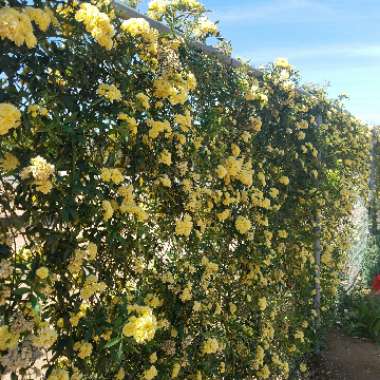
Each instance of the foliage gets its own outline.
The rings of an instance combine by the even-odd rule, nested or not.
[[[376,295],[369,295],[364,289],[356,289],[355,292],[348,294],[344,294],[341,300],[340,309],[340,316],[342,325],[345,331],[350,334],[356,336],[368,338],[380,343],[380,296]]]
[[[380,255],[379,242],[376,242],[377,238],[372,236],[369,240],[364,255],[364,259],[362,265],[362,280],[366,286],[370,287],[376,275],[380,274]]]
[[[315,322],[318,315],[313,303],[315,291],[314,226],[316,215],[320,214],[322,246],[322,319],[332,304],[349,240],[349,215],[356,196],[367,191],[369,135],[366,127],[344,110],[341,100],[330,101],[323,90],[300,86],[298,73],[282,58],[254,77],[248,68],[233,69],[191,47],[188,39],[218,36],[217,27],[204,18],[204,8],[195,0],[153,1],[148,14],[169,24],[173,34],[161,36],[142,19],[119,20],[108,1],[84,2],[34,1],[32,10],[22,1],[0,1],[0,86],[0,117],[1,191],[0,332],[1,370],[19,378],[43,353],[47,380],[65,379],[241,379],[286,377],[305,352],[311,350],[318,331]],[[174,30],[184,31],[186,38],[178,37]]]
[[[379,149],[378,134],[376,129],[372,129],[372,154],[370,186],[371,190],[368,207],[369,223],[369,230],[370,234],[369,238],[359,242],[363,245],[362,260],[359,272],[358,280],[353,288],[348,292],[342,292],[338,309],[340,322],[346,332],[352,335],[371,339],[380,343],[380,296],[375,293],[379,290],[380,266],[379,233],[377,224],[378,206],[378,196],[377,191],[379,184],[379,180],[378,176],[379,170],[378,161]]]
[[[363,279],[368,286],[370,286],[375,276],[380,274],[380,231],[378,226],[379,208],[380,170],[379,161],[380,163],[380,148],[378,127],[373,127],[372,132],[372,149],[371,153],[372,157],[370,184],[370,196],[368,208],[368,212],[370,221],[370,226],[371,238],[364,256],[363,269]]]

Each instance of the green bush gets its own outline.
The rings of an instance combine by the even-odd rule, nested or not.
[[[376,275],[380,274],[380,242],[378,237],[372,237],[369,239],[369,243],[365,252],[363,261],[362,266],[362,280],[366,286],[371,287],[373,280]]]
[[[341,303],[339,308],[341,321],[344,329],[348,334],[356,336],[368,338],[380,343],[380,295],[371,295],[367,292],[363,290],[357,290],[350,294],[345,294],[342,298]]]

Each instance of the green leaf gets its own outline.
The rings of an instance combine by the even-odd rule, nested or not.
[[[120,343],[116,357],[116,360],[118,363],[121,362],[123,355],[123,341],[120,342]]]
[[[33,296],[31,300],[31,303],[33,311],[37,314],[39,314],[40,313],[40,309],[39,300],[37,297]]]
[[[24,294],[30,292],[30,288],[22,287],[17,289],[16,289],[14,293],[19,296]]]
[[[0,244],[0,258],[7,258],[11,256],[11,252],[10,248],[6,245],[2,244]]]
[[[104,347],[105,348],[109,348],[115,345],[120,342],[122,338],[121,337],[117,337],[113,339],[108,342]]]

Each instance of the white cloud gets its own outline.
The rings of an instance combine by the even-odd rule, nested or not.
[[[356,58],[354,57],[376,58],[380,57],[380,45],[323,45],[325,46],[313,47],[315,48],[299,49],[290,51],[290,57],[294,59],[307,58],[326,57],[337,56],[342,58],[347,57]]]
[[[380,15],[376,6],[373,11],[361,12],[360,3],[355,6],[343,6],[339,1],[321,0],[267,0],[257,1],[250,0],[253,2],[239,5],[236,1],[227,6],[220,5],[216,11],[211,13],[212,19],[220,20],[222,24],[235,24],[239,25],[248,24],[270,23],[283,24],[307,24],[318,23],[320,24],[344,22],[348,28],[352,25],[359,21],[374,23],[380,21]]]
[[[226,7],[212,14],[212,17],[219,20],[223,23],[235,23],[248,22],[252,23],[271,20],[280,22],[301,21],[305,22],[309,19],[315,19],[315,17],[329,17],[333,15],[333,10],[329,7],[316,0],[272,0],[261,4],[254,4],[239,6],[235,3],[230,7]]]
[[[285,57],[290,61],[298,60],[335,58],[333,60],[342,60],[348,58],[364,58],[368,59],[373,58],[380,58],[380,44],[347,45],[341,44],[334,45],[323,45],[307,48],[299,48],[279,46],[271,49],[258,49],[254,51],[240,52],[239,56],[246,59],[250,59],[256,63],[267,62],[272,60],[279,56]]]
[[[356,118],[357,117],[361,120],[365,122],[370,125],[376,126],[380,126],[380,113],[370,113],[362,112],[359,112],[355,113]]]

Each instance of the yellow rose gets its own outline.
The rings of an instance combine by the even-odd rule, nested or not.
[[[238,216],[235,221],[235,226],[237,230],[240,234],[246,234],[251,228],[251,222],[246,218],[242,216]]]
[[[47,267],[41,267],[36,270],[36,274],[39,278],[43,280],[47,278],[49,275],[49,271]]]
[[[176,220],[176,224],[175,233],[180,236],[183,235],[181,236],[189,237],[193,227],[193,224],[191,216],[189,214],[185,214],[183,218],[184,219],[178,219]]]
[[[15,169],[20,163],[16,156],[8,152],[4,154],[4,158],[0,160],[0,168],[4,170],[5,171],[10,171]]]
[[[21,112],[13,104],[7,103],[0,103],[0,135],[4,135],[10,131],[12,129],[18,128],[20,126],[21,122]]]

